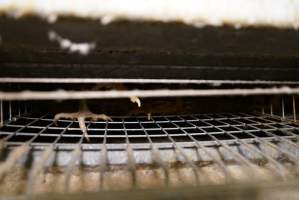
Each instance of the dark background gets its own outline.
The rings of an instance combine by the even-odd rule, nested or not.
[[[101,25],[99,21],[70,18],[59,18],[57,22],[49,25],[46,21],[32,17],[26,17],[19,19],[14,19],[1,16],[0,21],[0,34],[2,38],[2,43],[0,47],[0,77],[70,77],[93,78],[169,78],[192,79],[235,80],[255,80],[298,81],[299,45],[299,35],[296,30],[261,27],[250,27],[238,29],[226,26],[222,27],[211,27],[197,28],[177,23],[137,22],[118,21],[108,25]],[[75,42],[96,42],[98,47],[87,56],[76,54],[71,54],[61,49],[57,43],[48,41],[48,33],[51,29],[58,34]]]

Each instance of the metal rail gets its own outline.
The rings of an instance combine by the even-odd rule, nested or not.
[[[131,83],[142,84],[146,83],[169,84],[210,84],[214,85],[231,84],[229,85],[239,84],[246,85],[246,84],[250,85],[254,84],[259,85],[298,85],[299,82],[293,81],[272,81],[256,80],[252,81],[240,80],[207,80],[185,79],[126,79],[92,78],[20,78],[7,77],[3,78],[0,78],[0,83],[55,83],[53,84],[62,83],[68,84],[79,83]]]
[[[239,96],[262,95],[283,95],[287,94],[292,95],[299,95],[299,88],[283,87],[272,87],[270,88],[264,88],[242,89],[217,89],[201,90],[197,89],[165,90],[158,89],[156,90],[127,90],[118,91],[114,90],[106,91],[66,91],[62,90],[58,91],[33,91],[11,92],[0,92],[0,100],[58,100],[81,99],[98,99],[121,98],[129,98],[133,96],[144,98],[167,97],[177,97],[182,96],[186,97],[199,96]]]

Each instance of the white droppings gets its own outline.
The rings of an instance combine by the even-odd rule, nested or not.
[[[235,24],[234,25],[235,30],[236,29],[240,29],[241,28],[241,24],[237,23]]]
[[[100,21],[102,25],[107,25],[114,21],[115,19],[116,18],[111,15],[106,15],[102,17]]]
[[[88,55],[91,50],[95,48],[95,44],[93,43],[88,43],[74,44],[75,43],[71,44],[70,49],[71,52],[78,52],[83,55]]]
[[[49,40],[54,41],[55,40],[57,36],[55,32],[51,31],[48,33],[48,36]]]
[[[204,28],[207,24],[203,22],[199,22],[201,21],[193,23],[193,25],[197,28]]]
[[[51,14],[47,16],[47,19],[48,23],[52,24],[56,22],[58,18],[57,15],[53,14]]]
[[[72,45],[71,41],[67,39],[61,39],[60,41],[60,45],[62,49],[70,49]]]
[[[62,49],[67,50],[71,53],[78,53],[82,55],[87,55],[89,54],[91,50],[95,49],[96,45],[94,42],[90,43],[76,43],[66,38],[64,38],[59,35],[55,32],[54,31],[50,31],[48,34],[48,37],[50,41],[54,42],[58,42],[58,43]]]

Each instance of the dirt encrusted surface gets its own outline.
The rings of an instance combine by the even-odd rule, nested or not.
[[[205,164],[193,169],[194,168],[180,164],[174,164],[169,166],[166,171],[161,168],[153,166],[136,166],[135,170],[130,169],[126,166],[110,166],[107,171],[101,171],[100,167],[76,167],[70,171],[63,167],[53,167],[49,168],[43,173],[39,173],[30,185],[28,179],[30,171],[23,167],[15,167],[3,177],[0,187],[0,193],[3,195],[21,195],[26,194],[30,191],[34,194],[60,193],[71,192],[69,193],[106,191],[125,191],[135,189],[179,188],[193,186],[207,186],[233,184],[259,183],[263,182],[270,183],[281,181],[278,177],[274,175],[269,166],[258,167],[250,170],[235,164],[231,164],[227,165],[227,175],[216,164]],[[296,174],[288,174],[285,178],[289,180],[293,180]]]

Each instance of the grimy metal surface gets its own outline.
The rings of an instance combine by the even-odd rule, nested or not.
[[[247,200],[265,200],[270,199],[274,200],[285,199],[292,199],[296,200],[298,195],[298,182],[291,182],[283,184],[276,183],[266,184],[236,184],[212,186],[191,187],[175,188],[164,188],[144,190],[143,189],[118,192],[102,191],[90,193],[64,194],[51,194],[30,196],[26,195],[27,196],[9,197],[11,196],[0,197],[0,199],[7,200],[25,200],[30,199],[34,200],[36,199],[51,200],[49,199],[62,200],[68,198],[76,200],[86,199],[90,199],[92,200],[101,198],[105,200],[120,199],[131,199],[133,200],[141,198],[147,200],[158,199],[156,200],[173,199],[205,199],[203,200],[214,199],[229,200],[234,199]]]

